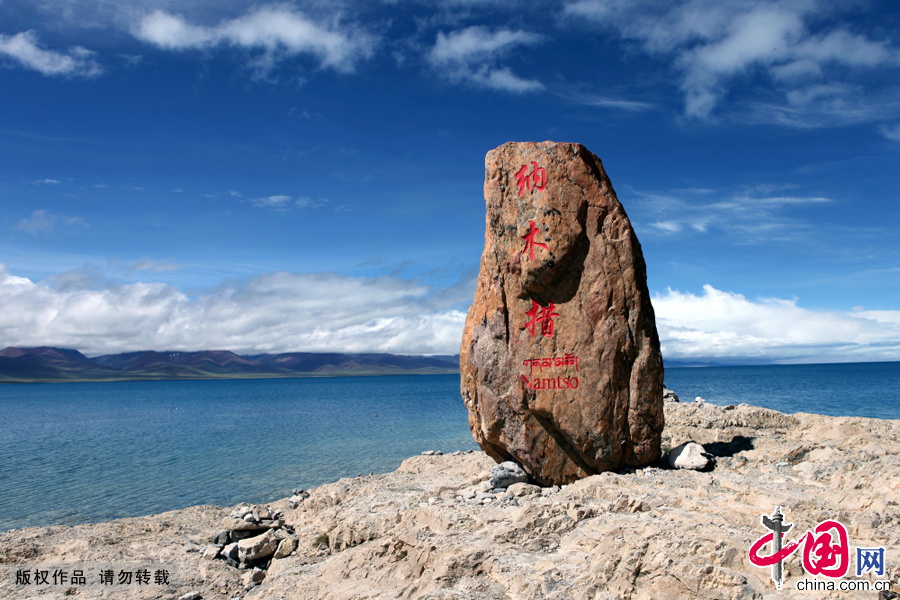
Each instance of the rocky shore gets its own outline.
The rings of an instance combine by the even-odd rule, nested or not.
[[[690,441],[698,442],[711,460],[703,471],[670,468],[667,462],[636,470],[595,475],[561,488],[517,483],[496,491],[488,480],[494,461],[482,453],[431,454],[411,457],[392,473],[345,479],[262,506],[198,506],[151,516],[71,527],[26,528],[0,534],[0,598],[277,599],[620,599],[894,598],[900,590],[900,421],[784,414],[746,405],[725,408],[701,403],[666,402],[663,446],[667,451]],[[785,538],[794,540],[824,520],[835,519],[847,527],[852,564],[846,580],[890,580],[892,592],[797,591],[796,582],[805,576],[799,549],[784,563],[784,588],[776,592],[768,568],[755,567],[748,559],[749,546],[768,532],[759,521],[782,505],[786,521],[795,524]],[[885,548],[885,574],[854,576],[856,547]]]

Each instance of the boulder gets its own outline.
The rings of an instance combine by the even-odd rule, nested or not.
[[[599,159],[578,143],[508,143],[487,154],[484,191],[487,210],[485,244],[475,296],[466,320],[460,352],[461,389],[474,439],[496,462],[515,461],[541,486],[568,483],[595,473],[651,463],[659,458],[663,416],[663,368],[653,310],[646,282],[646,269],[638,240]]]
[[[289,536],[279,540],[278,546],[274,554],[274,559],[280,559],[289,556],[297,547],[297,539]]]
[[[279,544],[279,541],[272,530],[268,530],[260,535],[237,542],[238,546],[238,554],[241,562],[245,563],[272,555],[276,550]]]
[[[671,450],[668,454],[667,460],[669,465],[674,468],[680,469],[703,470],[709,466],[713,457],[699,443],[693,442],[687,442]]]
[[[505,489],[512,485],[518,483],[523,483],[528,481],[528,475],[517,462],[509,461],[505,461],[493,467],[490,471],[490,484],[493,489]]]

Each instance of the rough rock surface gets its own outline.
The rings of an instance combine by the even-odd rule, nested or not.
[[[412,457],[393,473],[343,480],[308,491],[310,496],[291,510],[289,498],[270,504],[297,533],[299,545],[289,557],[273,560],[263,581],[247,590],[242,579],[248,572],[202,558],[201,549],[218,534],[229,509],[201,506],[145,517],[72,527],[29,528],[0,533],[0,598],[124,598],[172,600],[196,592],[206,600],[360,600],[364,599],[455,600],[508,599],[515,600],[838,599],[877,599],[874,592],[797,592],[796,582],[805,575],[799,550],[786,561],[783,591],[776,593],[767,568],[754,567],[747,558],[750,545],[766,533],[759,520],[780,504],[794,528],[786,537],[792,539],[826,519],[837,518],[847,527],[852,553],[856,546],[885,548],[886,573],[895,593],[900,585],[900,421],[784,414],[744,405],[728,410],[707,404],[668,403],[663,443],[669,447],[694,439],[718,458],[711,472],[648,468],[595,475],[559,489],[516,484],[504,494],[492,494],[487,478],[494,461],[482,453]],[[100,586],[96,580],[98,568],[166,568],[171,574],[171,585]],[[90,577],[87,588],[52,584],[53,569],[84,569]],[[16,570],[49,569],[51,585],[16,586]]]
[[[469,412],[470,427],[477,442],[495,461],[515,460],[536,482],[545,485],[569,483],[592,474],[654,462],[660,455],[660,435],[663,428],[663,368],[640,244],[598,158],[578,143],[508,143],[487,153],[484,191],[487,211],[485,241],[476,293],[467,317],[460,351],[461,391]]]

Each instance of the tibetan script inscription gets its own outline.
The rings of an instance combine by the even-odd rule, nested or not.
[[[530,368],[532,372],[536,366],[541,371],[545,368],[571,366],[575,366],[575,369],[578,370],[578,357],[568,353],[563,357],[532,359],[526,359],[523,361],[523,365]]]

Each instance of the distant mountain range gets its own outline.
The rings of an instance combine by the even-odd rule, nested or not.
[[[33,348],[8,347],[0,352],[0,383],[177,379],[261,378],[321,376],[409,374],[443,374],[458,373],[459,356],[414,356],[378,354],[306,353],[261,354],[241,356],[230,351],[214,350],[191,352],[168,352],[144,351],[105,355],[89,358],[78,351],[44,346]]]

